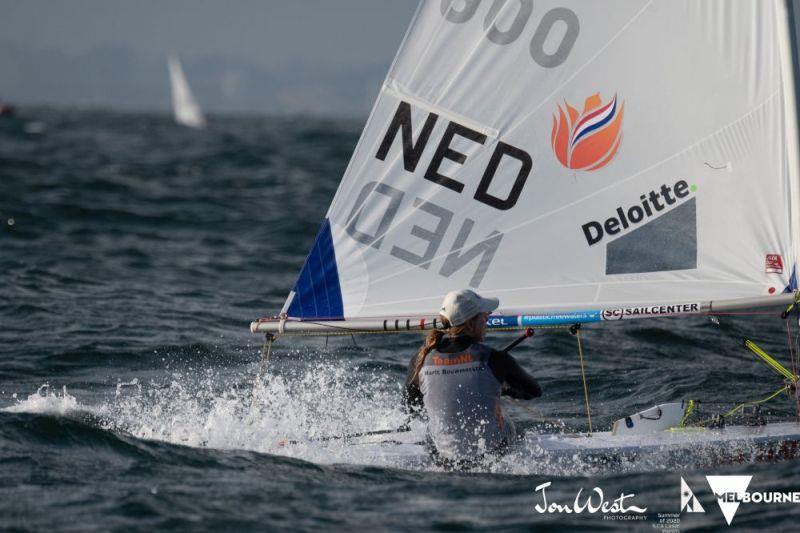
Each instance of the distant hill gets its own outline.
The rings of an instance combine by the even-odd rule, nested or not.
[[[123,45],[98,46],[84,52],[69,54],[54,49],[31,49],[0,41],[0,96],[10,103],[67,105],[135,110],[167,110],[171,107],[165,57],[142,53]],[[390,63],[361,67],[335,68],[322,64],[297,64],[270,68],[219,55],[184,61],[186,74],[193,91],[203,109],[210,112],[276,114],[305,114],[360,117],[368,113]]]

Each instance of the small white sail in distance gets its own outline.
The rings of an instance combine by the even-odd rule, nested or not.
[[[171,52],[168,56],[168,65],[174,114],[176,122],[182,125],[193,128],[201,128],[205,127],[206,123],[204,116],[191,91],[185,76],[178,55]]]

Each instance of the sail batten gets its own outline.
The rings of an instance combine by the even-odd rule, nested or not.
[[[774,298],[797,288],[795,271],[800,243],[800,188],[792,8],[783,0],[743,3],[720,0],[563,1],[557,6],[534,4],[530,11],[514,3],[422,1],[377,98],[325,221],[326,233],[315,245],[283,310],[290,319],[359,321],[379,317],[427,317],[448,291],[468,287],[501,299],[501,311],[519,314],[641,308],[684,303]]]
[[[390,78],[384,83],[382,91],[398,100],[408,103],[418,109],[430,113],[434,113],[444,119],[461,124],[490,138],[495,138],[499,137],[499,132],[497,129],[479,122],[427,101],[420,97],[415,95],[396,81]]]

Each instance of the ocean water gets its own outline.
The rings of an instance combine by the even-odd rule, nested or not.
[[[449,472],[353,442],[313,440],[322,436],[398,427],[405,419],[398,404],[407,361],[422,340],[418,335],[278,339],[264,380],[256,384],[262,339],[248,333],[249,320],[279,311],[310,246],[358,138],[362,122],[298,118],[212,118],[209,129],[199,132],[177,127],[168,116],[23,108],[16,119],[0,119],[0,530],[272,530],[381,529],[458,530],[606,529],[675,530],[658,513],[679,513],[682,476],[701,501],[706,512],[678,514],[681,530],[728,528],[705,475],[751,475],[750,490],[800,491],[800,461],[712,465],[699,449],[680,457],[647,457],[606,464],[574,459],[552,461],[523,449],[470,472]],[[741,339],[749,336],[788,365],[786,325],[773,313],[628,322],[582,329],[594,426],[607,430],[613,420],[659,403],[695,397],[708,415],[773,392],[782,382],[743,351]],[[511,415],[527,432],[586,430],[576,339],[565,331],[547,331],[515,350],[518,360],[539,378],[546,394],[535,402],[507,401]],[[630,504],[645,508],[644,520],[623,522],[601,513],[539,513],[543,485],[549,501],[571,505],[580,489],[584,499],[596,486],[610,502],[625,493]],[[731,529],[795,530],[800,517],[800,504],[742,504]],[[791,404],[780,398],[769,404],[772,417],[792,417]],[[497,332],[488,341],[503,347],[515,334]]]

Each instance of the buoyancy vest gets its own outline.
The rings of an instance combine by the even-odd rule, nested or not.
[[[452,353],[443,353],[436,350],[429,353],[419,374],[419,382],[429,420],[429,437],[438,455],[449,460],[469,460],[497,450],[509,442],[515,433],[513,425],[504,415],[500,401],[501,384],[494,375],[488,364],[492,349],[482,343],[473,343],[464,350]]]

